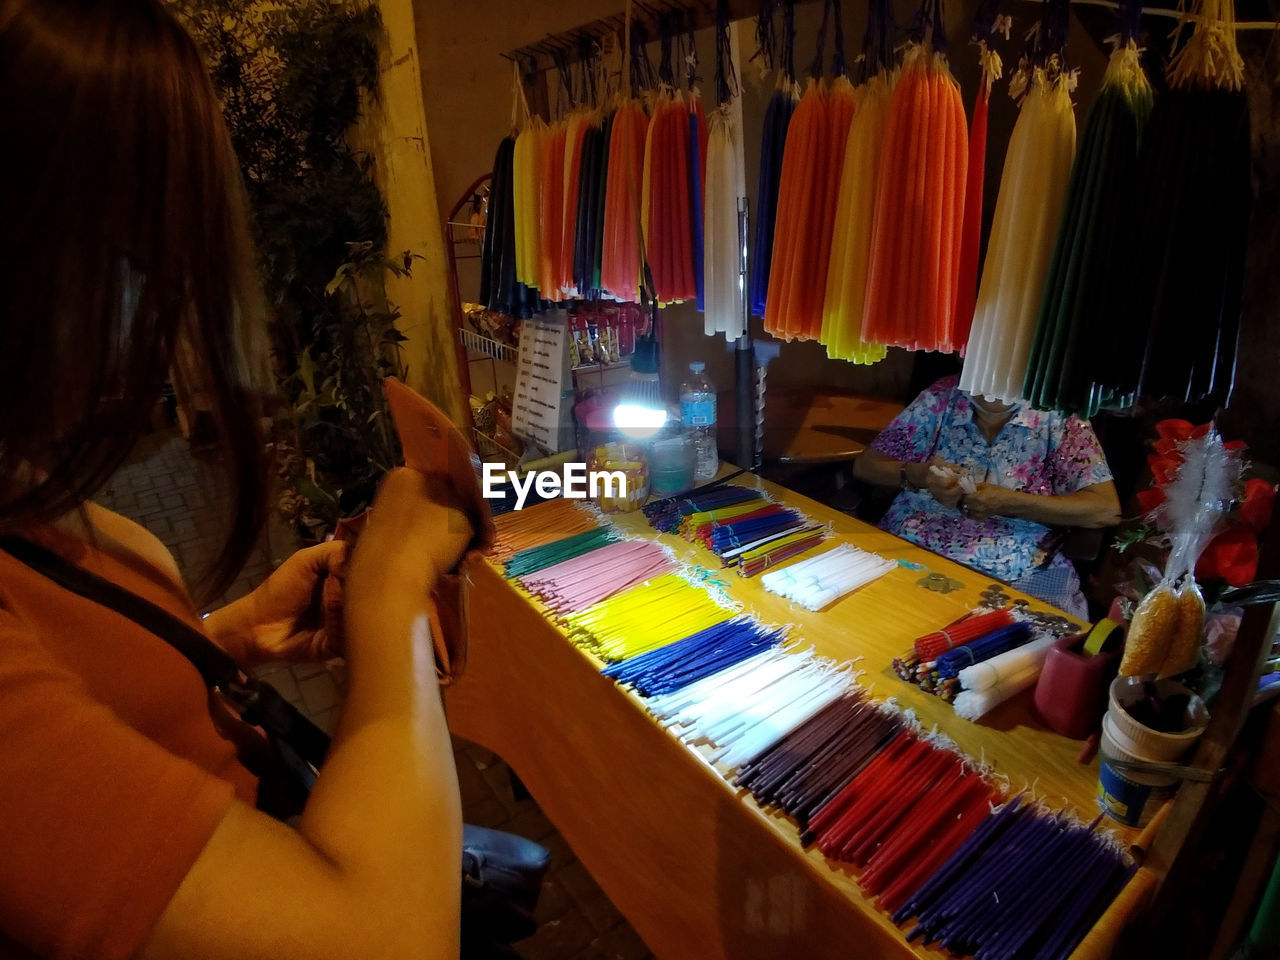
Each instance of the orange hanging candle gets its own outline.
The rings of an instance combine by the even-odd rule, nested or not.
[[[909,47],[889,107],[882,160],[878,172],[870,260],[862,323],[862,340],[909,348],[952,352],[955,348],[955,321],[967,164],[965,114],[958,87],[943,54],[933,49],[931,23],[941,23],[939,3],[927,19],[923,41]]]

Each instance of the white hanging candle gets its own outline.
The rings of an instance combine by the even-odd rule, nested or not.
[[[1061,217],[1076,141],[1076,128],[1067,75],[1035,66],[1011,138],[1002,174],[992,231],[984,264],[960,387],[972,393],[1014,403],[1019,400],[1047,272]]]

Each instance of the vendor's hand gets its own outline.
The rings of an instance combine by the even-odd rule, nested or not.
[[[1007,508],[1010,490],[996,484],[978,483],[974,493],[963,496],[960,510],[965,516],[981,522],[994,515],[1002,515]]]
[[[325,577],[342,578],[348,545],[341,542],[330,542],[298,550],[287,559],[256,589],[244,597],[211,614],[205,621],[207,631],[246,667],[271,661],[310,662],[324,660],[341,654],[334,631],[326,628],[326,615],[320,599]]]
[[[963,493],[959,478],[964,474],[964,469],[958,465],[947,462],[936,456],[929,465],[923,486],[941,506],[954,509]],[[939,470],[931,469],[936,466]]]
[[[444,478],[424,475],[408,468],[396,468],[385,477],[378,492],[367,524],[361,533],[345,581],[346,621],[349,629],[353,612],[375,624],[379,616],[414,615],[420,611],[439,576],[454,570],[474,535],[473,528],[451,485]]]

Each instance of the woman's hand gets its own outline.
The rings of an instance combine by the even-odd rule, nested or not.
[[[955,508],[964,492],[959,481],[964,472],[964,468],[935,457],[924,474],[924,484],[918,484],[928,491],[938,503],[947,508]]]
[[[975,492],[964,497],[960,508],[965,515],[980,521],[995,515],[1026,519],[1049,526],[1100,528],[1116,525],[1120,517],[1118,498],[1112,481],[1105,481],[1068,494],[1034,494],[985,483],[978,484]]]
[[[982,522],[994,515],[1002,515],[1008,508],[1009,494],[1014,492],[995,484],[978,483],[975,492],[963,496],[959,505],[960,512],[967,517]]]
[[[396,468],[385,477],[378,492],[368,523],[360,535],[345,584],[345,615],[349,628],[352,616],[379,618],[401,612],[411,615],[421,610],[438,578],[454,569],[474,536],[473,528],[448,480],[422,474],[408,468]]]
[[[321,597],[325,578],[343,578],[348,544],[335,541],[301,549],[289,557],[256,589],[244,597],[210,614],[205,621],[206,631],[246,668],[272,661],[305,662],[319,661],[341,655],[339,641],[340,631],[333,628],[335,611],[325,609]]]

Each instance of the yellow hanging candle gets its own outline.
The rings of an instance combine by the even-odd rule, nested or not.
[[[874,363],[886,357],[887,347],[861,340],[861,325],[869,259],[876,185],[886,116],[891,93],[892,76],[883,70],[857,89],[857,105],[846,142],[826,286],[820,340],[827,348],[828,357],[860,364]]]

